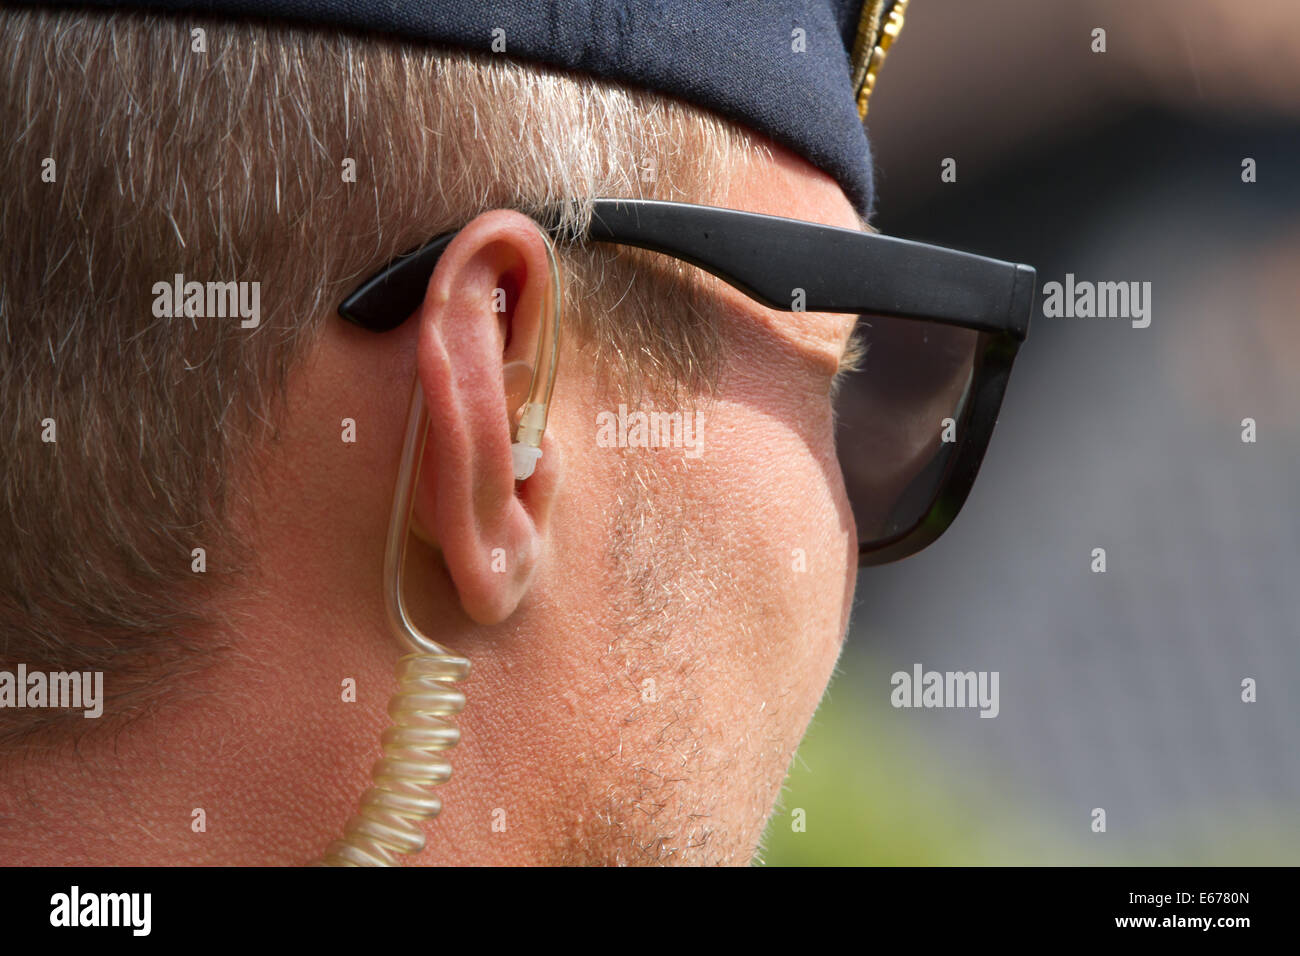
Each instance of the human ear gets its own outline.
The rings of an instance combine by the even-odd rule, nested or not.
[[[414,518],[441,553],[466,615],[483,626],[499,623],[512,615],[527,592],[545,548],[551,514],[562,475],[556,442],[544,437],[541,457],[529,479],[517,483],[511,449],[515,413],[527,395],[553,280],[547,240],[534,222],[519,213],[500,210],[482,214],[457,233],[441,255],[418,313],[417,371],[429,419],[428,434],[414,497]]]

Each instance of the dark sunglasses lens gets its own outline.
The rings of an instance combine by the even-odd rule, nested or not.
[[[860,553],[881,547],[919,527],[941,492],[964,434],[980,346],[980,332],[931,322],[861,315],[855,336],[863,353],[856,371],[846,374],[836,400],[838,454],[857,525]]]

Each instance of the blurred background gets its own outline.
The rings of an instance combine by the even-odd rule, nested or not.
[[[792,768],[759,861],[769,864],[1300,864],[1300,223],[1300,2],[1259,0],[1246,9],[1229,0],[981,0],[914,0],[875,91],[868,123],[878,169],[876,223],[884,232],[1035,265],[1040,280],[1150,281],[1152,325],[1139,330],[1123,319],[1045,318],[1039,303],[979,479],[953,527],[926,551],[901,563],[860,572],[850,635],[835,678]],[[919,662],[926,670],[1000,671],[1000,714],[983,720],[974,709],[893,709],[890,676]],[[1107,573],[1092,573],[1092,548],[1106,548]],[[941,162],[957,160],[957,182],[941,182]],[[1257,421],[1257,442],[1242,442],[1242,419]],[[1257,702],[1242,702],[1244,678],[1257,681]],[[1096,27],[1106,30],[1106,53],[1091,51]],[[1106,810],[1106,833],[1091,830],[1096,807]],[[1257,182],[1241,180],[1245,158],[1255,159]]]

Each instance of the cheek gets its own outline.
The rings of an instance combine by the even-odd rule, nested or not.
[[[775,680],[806,703],[807,717],[821,695],[836,660],[847,623],[856,573],[856,537],[835,451],[829,401],[814,395],[791,400],[789,382],[756,386],[754,393],[715,408],[710,463],[719,473],[711,488],[727,500],[727,539],[738,543],[731,553],[731,570],[748,594],[747,609],[756,639],[751,647],[754,666],[781,674]]]
[[[710,473],[694,486],[709,495],[715,521],[698,539],[700,546],[711,550],[729,584],[717,603],[726,617],[707,656],[714,739],[731,754],[730,766],[746,768],[747,788],[735,794],[730,814],[739,830],[755,839],[769,816],[790,763],[831,678],[842,645],[856,570],[848,561],[856,543],[834,451],[831,413],[812,404],[782,408],[774,392],[717,404],[707,435],[711,443],[705,457]]]
[[[538,633],[565,637],[562,643],[526,641],[522,652],[538,655],[514,672],[529,675],[530,687],[559,688],[565,706],[540,705],[531,691],[521,705],[520,725],[572,723],[539,763],[557,770],[548,806],[566,820],[594,861],[611,840],[610,861],[636,846],[699,847],[701,826],[712,833],[702,857],[743,863],[752,854],[794,753],[831,676],[842,639],[852,589],[849,567],[852,531],[834,452],[829,402],[787,375],[728,379],[724,399],[701,405],[697,450],[593,446],[591,413],[574,417],[557,405],[556,433],[574,442],[565,452],[567,494],[552,551],[560,565],[544,587],[563,609],[539,608]],[[643,698],[646,679],[653,679],[653,701]],[[615,541],[613,552],[592,542]]]

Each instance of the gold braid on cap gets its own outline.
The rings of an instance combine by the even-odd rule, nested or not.
[[[886,13],[885,8],[889,0],[866,0],[863,6],[851,58],[856,102],[860,118],[865,119],[868,109],[868,103],[880,69],[891,46],[903,26],[905,13],[909,0],[895,0]]]

